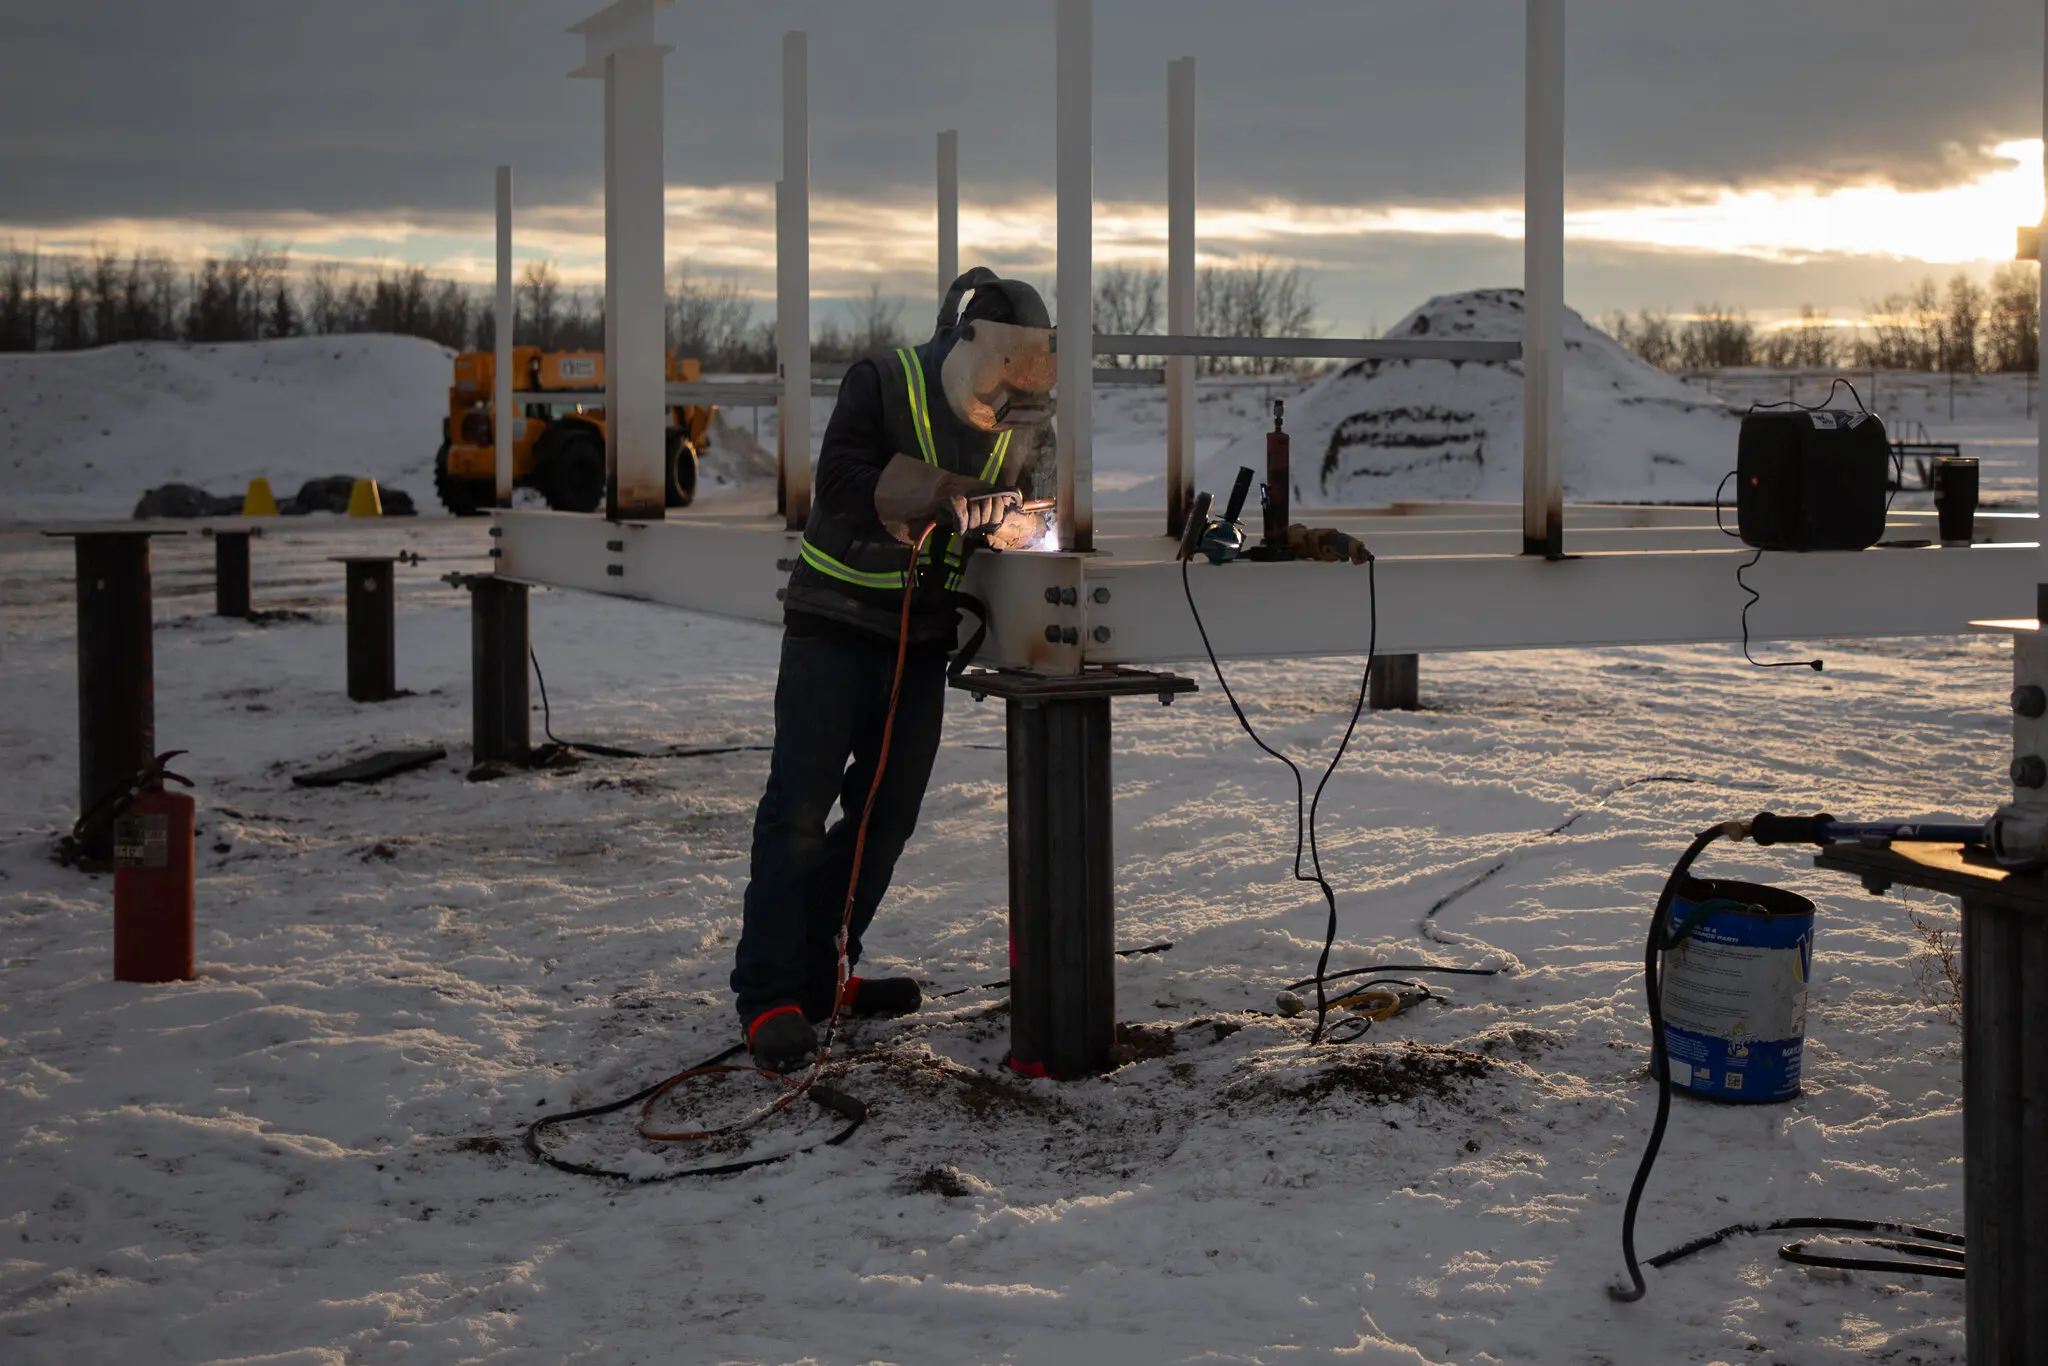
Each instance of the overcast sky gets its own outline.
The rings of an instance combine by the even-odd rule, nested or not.
[[[555,0],[0,0],[0,238],[63,243],[84,233],[198,250],[255,229],[312,254],[428,260],[472,271],[487,250],[491,166],[514,162],[527,244],[584,262],[602,183],[598,85],[566,79],[582,43],[563,31],[596,4]],[[1879,182],[1919,193],[1968,184],[1999,169],[1994,145],[2041,136],[2042,4],[2010,0],[1568,0],[1568,154],[1572,210]],[[814,176],[821,222],[820,285],[850,289],[879,267],[891,292],[919,289],[927,268],[934,133],[961,130],[965,255],[1008,255],[1020,271],[1051,267],[1013,238],[976,244],[973,213],[1041,214],[1052,191],[1053,40],[1051,0],[683,1],[656,18],[667,59],[670,251],[763,288],[764,192],[779,174],[779,38],[792,27],[810,32]],[[1203,215],[1253,207],[1469,210],[1520,201],[1523,6],[1515,0],[1096,0],[1097,198],[1153,208],[1163,195],[1165,61],[1196,56]],[[1574,247],[1570,298],[1584,311],[1722,300],[1762,310],[1809,300],[1844,309],[1931,267],[1911,252],[1672,249],[1614,240]],[[1387,323],[1431,291],[1519,279],[1518,244],[1451,224],[1453,231],[1318,229],[1273,240],[1203,240],[1220,257],[1257,250],[1314,267],[1335,324]],[[1945,275],[1969,252],[1929,251]]]

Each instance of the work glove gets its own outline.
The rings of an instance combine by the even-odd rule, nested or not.
[[[948,501],[952,528],[963,534],[994,532],[1014,510],[1020,499],[1016,491],[1005,490],[983,494],[955,495]]]
[[[999,525],[988,536],[990,546],[998,550],[1018,550],[1036,548],[1045,536],[1050,524],[1048,514],[1041,512],[1028,512],[1014,507],[1006,512]]]
[[[1293,524],[1288,529],[1288,542],[1298,558],[1329,562],[1349,561],[1354,564],[1363,563],[1372,557],[1364,542],[1346,533],[1330,528],[1309,528],[1302,524]]]

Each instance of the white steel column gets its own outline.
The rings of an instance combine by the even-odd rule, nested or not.
[[[1564,0],[1527,0],[1525,151],[1524,494],[1524,553],[1557,556],[1562,554],[1563,517],[1561,471],[1562,450],[1564,229]]]
[[[495,290],[493,424],[495,439],[495,503],[501,507],[511,506],[514,477],[514,395],[513,356],[515,316],[513,294],[512,227],[512,166],[500,165],[496,172],[496,286]]]
[[[586,61],[571,75],[605,82],[606,378],[607,515],[616,519],[660,519],[665,510],[665,336],[662,58],[669,49],[653,43],[653,14],[670,0],[618,0],[571,29],[586,37]]]
[[[937,296],[942,304],[952,282],[959,276],[958,191],[958,131],[948,130],[939,133],[937,140]]]
[[[1093,550],[1092,469],[1092,394],[1093,348],[1092,299],[1092,0],[1057,0],[1056,178],[1057,200],[1056,264],[1057,274],[1057,515],[1059,548],[1069,551]]]
[[[1196,195],[1195,60],[1191,55],[1168,63],[1168,155],[1167,332],[1178,337],[1197,332],[1195,242]],[[1182,532],[1195,495],[1197,393],[1194,356],[1167,357],[1165,367],[1167,411],[1167,533],[1177,538]]]
[[[2041,550],[2036,575],[2037,585],[2048,585],[2048,393],[2043,393],[2037,407],[2037,512]],[[2048,248],[2036,247],[2042,303],[2037,351],[2037,369],[2044,377],[2048,374],[2048,323]],[[2043,117],[2044,146],[2048,146],[2048,38],[2044,38]],[[2037,587],[2036,617],[2048,626],[2048,588]],[[2038,242],[2048,242],[2048,203],[2044,205]],[[2044,195],[2048,195],[2048,159],[2044,159]]]
[[[811,364],[810,349],[809,193],[810,153],[807,77],[807,37],[801,30],[785,34],[783,45],[783,174],[778,201],[783,227],[778,250],[778,316],[779,353],[784,389],[781,416],[784,505],[787,528],[801,530],[808,518],[811,500],[810,417]]]

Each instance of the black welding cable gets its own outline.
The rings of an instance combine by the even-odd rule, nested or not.
[[[1610,1297],[1629,1303],[1641,1299],[1648,1290],[1635,1249],[1635,1226],[1640,1204],[1664,1137],[1669,1117],[1672,1093],[1661,998],[1661,959],[1672,938],[1666,933],[1672,901],[1694,862],[1711,843],[1729,833],[1729,827],[1718,825],[1697,834],[1668,877],[1652,914],[1645,950],[1644,977],[1652,1046],[1651,1070],[1659,1088],[1654,1122],[1625,1205],[1622,1232],[1622,1251],[1633,1287],[1609,1285]]]
[[[764,752],[773,750],[771,745],[740,745],[679,749],[645,752],[591,742],[564,741],[553,733],[551,725],[551,710],[544,678],[535,651],[529,645],[529,658],[538,688],[543,711],[543,730],[548,740],[561,748],[604,757],[635,759],[704,757],[745,752]]]
[[[1800,1217],[1761,1223],[1738,1223],[1693,1240],[1650,1259],[1647,1265],[1660,1269],[1739,1235],[1784,1231],[1848,1232],[1905,1235],[1917,1241],[1900,1238],[1850,1238],[1838,1240],[1849,1244],[1881,1248],[1927,1259],[1919,1262],[1841,1257],[1808,1252],[1806,1239],[1781,1245],[1778,1255],[1787,1262],[1840,1269],[1915,1274],[1957,1279],[1964,1279],[1965,1239],[1959,1235],[1917,1226],[1874,1220]]]
[[[867,1107],[843,1093],[822,1085],[810,1086],[807,1095],[817,1105],[836,1114],[847,1123],[832,1135],[807,1145],[761,1157],[651,1174],[639,1174],[571,1161],[548,1152],[541,1142],[542,1133],[559,1125],[606,1116],[649,1099],[670,1083],[666,1078],[628,1096],[596,1106],[541,1116],[526,1127],[523,1137],[524,1148],[535,1161],[571,1174],[619,1181],[633,1185],[659,1184],[691,1177],[724,1176],[772,1164],[824,1147],[844,1144],[865,1123]],[[699,1064],[693,1071],[720,1066],[743,1051],[746,1045],[737,1043]]]
[[[1293,864],[1294,879],[1319,886],[1327,905],[1326,933],[1313,980],[1317,990],[1317,1018],[1309,1043],[1321,1041],[1329,1008],[1323,983],[1338,926],[1335,891],[1321,871],[1315,824],[1320,798],[1344,756],[1363,711],[1376,652],[1377,618],[1375,559],[1368,554],[1369,632],[1367,655],[1354,705],[1341,740],[1310,799],[1301,770],[1292,760],[1259,737],[1227,682],[1192,594],[1187,558],[1180,560],[1184,593],[1214,674],[1238,722],[1257,747],[1287,766],[1297,787],[1297,841]],[[1311,872],[1305,875],[1301,869],[1304,842],[1309,853]],[[1302,812],[1305,798],[1307,802],[1306,818]]]
[[[1424,937],[1440,943],[1449,943],[1437,928],[1437,918],[1440,912],[1489,881],[1507,868],[1521,853],[1563,833],[1584,817],[1603,808],[1606,803],[1622,793],[1642,786],[1658,784],[1697,784],[1708,780],[1696,776],[1667,772],[1641,775],[1627,780],[1597,795],[1590,804],[1574,811],[1558,824],[1523,841],[1495,859],[1488,867],[1433,903],[1421,918],[1420,928]]]

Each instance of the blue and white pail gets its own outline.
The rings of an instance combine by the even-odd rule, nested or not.
[[[1733,880],[1687,877],[1679,884],[1670,909],[1669,930],[1686,936],[1663,954],[1661,997],[1672,1084],[1701,1097],[1736,1102],[1776,1102],[1799,1094],[1815,908],[1808,899],[1783,889]]]

